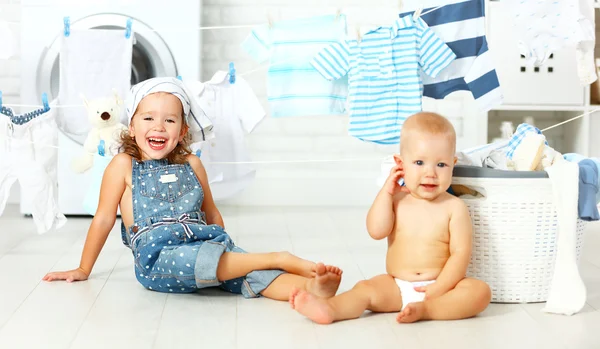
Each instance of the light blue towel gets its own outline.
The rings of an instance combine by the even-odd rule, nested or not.
[[[94,156],[94,160],[90,175],[91,175],[91,183],[86,193],[85,197],[83,201],[83,207],[86,212],[91,215],[95,215],[98,206],[101,184],[103,175],[105,170],[112,159],[112,157],[101,156],[97,152]]]
[[[313,56],[323,48],[344,38],[346,34],[346,19],[344,15],[325,15],[306,18],[275,22],[272,26],[265,24],[254,29],[242,44],[242,48],[258,63],[269,61],[270,65],[267,76],[267,90],[271,116],[276,117],[344,114],[348,92],[348,83],[347,78],[333,81],[329,81],[322,78],[317,70],[309,64]]]
[[[587,158],[584,156],[579,154],[573,153],[566,153],[568,154],[563,154],[563,158],[568,161],[572,162],[576,162],[578,163],[584,160],[588,159],[592,161],[596,165],[597,171],[599,175],[597,183],[600,183],[600,159],[596,158]],[[600,192],[596,194],[596,203],[600,203]]]

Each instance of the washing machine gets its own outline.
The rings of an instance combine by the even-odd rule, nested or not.
[[[21,0],[21,72],[22,76],[21,91],[21,104],[41,104],[41,95],[45,92],[51,101],[59,95],[59,55],[64,26],[63,18],[69,15],[72,29],[125,29],[128,17],[133,20],[132,28],[135,35],[132,58],[131,79],[132,84],[154,77],[171,76],[181,76],[185,79],[201,79],[201,29],[201,1],[191,0]],[[86,215],[82,204],[87,189],[91,184],[90,171],[80,174],[74,173],[70,167],[71,160],[83,153],[82,141],[70,136],[59,129],[58,152],[58,198],[61,211],[66,215]],[[21,213],[30,214],[31,210],[26,200],[21,200]]]

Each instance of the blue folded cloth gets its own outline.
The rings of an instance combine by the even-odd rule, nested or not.
[[[596,158],[588,158],[582,155],[574,153],[565,153],[567,154],[563,154],[563,158],[568,161],[572,162],[576,162],[578,163],[584,160],[588,159],[592,161],[593,161],[596,166],[597,173],[599,174],[598,177],[597,183],[600,183],[600,159]],[[596,196],[595,200],[596,204],[600,203],[600,191]]]
[[[600,215],[598,211],[596,198],[598,194],[599,171],[596,163],[593,160],[585,159],[578,162],[579,168],[579,188],[578,213],[581,220],[588,221],[595,221],[600,220]]]

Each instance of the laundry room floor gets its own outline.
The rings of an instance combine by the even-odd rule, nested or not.
[[[458,321],[396,324],[394,314],[365,314],[360,319],[327,325],[316,325],[289,308],[287,303],[263,299],[248,299],[216,290],[203,290],[194,294],[169,294],[147,291],[134,278],[132,252],[121,244],[119,224],[112,231],[88,281],[69,284],[64,282],[47,283],[40,280],[48,271],[77,268],[90,218],[70,218],[65,226],[58,231],[37,235],[31,218],[21,217],[17,206],[9,205],[0,220],[0,348],[261,348],[345,348],[540,348],[600,348],[600,224],[588,224],[580,268],[587,290],[587,303],[581,312],[573,316],[552,315],[541,312],[545,304],[492,304],[476,318]],[[344,270],[340,291],[349,290],[355,282],[384,272],[386,242],[371,240],[365,230],[366,209],[224,207],[222,211],[227,229],[240,247],[253,252],[288,250],[304,258],[336,265]]]

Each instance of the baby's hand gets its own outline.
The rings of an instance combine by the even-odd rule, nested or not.
[[[432,283],[426,286],[420,286],[414,287],[414,290],[418,292],[424,292],[425,294],[425,300],[426,300],[438,297],[444,294],[445,292],[444,290],[440,289],[437,282]]]
[[[75,281],[83,281],[88,279],[88,274],[80,268],[72,270],[63,272],[52,272],[45,275],[43,279],[45,281],[65,280],[69,283]]]
[[[398,182],[404,175],[404,173],[402,164],[398,164],[392,168],[388,177],[384,185],[386,192],[393,196],[399,192],[410,192],[406,186],[399,186]]]

